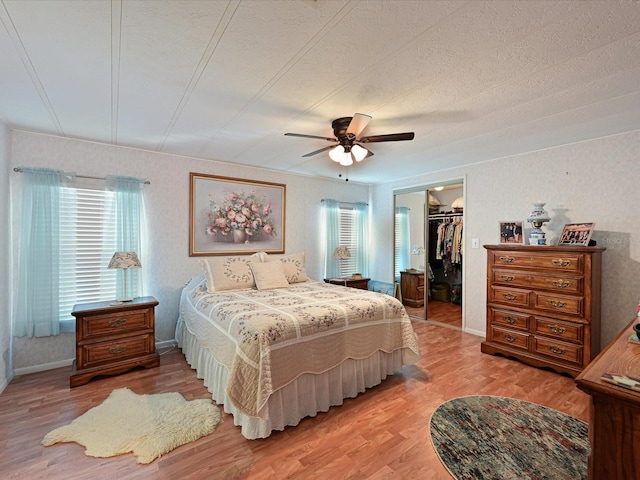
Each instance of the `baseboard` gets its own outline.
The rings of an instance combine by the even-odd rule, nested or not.
[[[14,373],[15,376],[23,375],[45,371],[65,367],[70,367],[74,360],[73,358],[54,362],[30,366],[29,367],[15,368]]]
[[[484,337],[486,336],[486,332],[484,331],[480,331],[473,329],[463,329],[464,332],[482,337]]]
[[[169,340],[156,342],[156,349],[160,349],[176,347],[178,343],[175,339],[173,339]]]

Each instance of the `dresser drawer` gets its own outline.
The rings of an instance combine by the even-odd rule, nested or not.
[[[93,343],[82,346],[77,353],[81,356],[83,368],[90,368],[115,362],[129,359],[153,353],[155,348],[154,341],[154,335],[150,334],[143,334],[129,337],[114,341]]]
[[[492,271],[492,283],[498,284],[514,286],[535,289],[543,289],[561,292],[582,294],[584,282],[582,277],[560,277],[552,276],[538,272],[523,272],[515,270],[505,270],[497,269]]]
[[[83,340],[124,333],[128,333],[151,328],[151,319],[149,314],[149,310],[137,310],[133,311],[126,311],[115,314],[107,314],[88,317],[82,322],[83,334]]]
[[[532,322],[532,332],[537,335],[550,336],[567,341],[583,344],[584,336],[584,328],[582,324],[558,321],[559,320],[536,317]]]
[[[583,358],[583,347],[553,340],[549,338],[534,336],[532,340],[533,344],[533,351],[537,353],[577,364],[582,364]]]
[[[571,315],[582,316],[584,311],[584,301],[583,297],[577,297],[563,296],[536,292],[534,295],[534,305],[536,309]]]
[[[529,325],[529,315],[525,314],[496,309],[489,307],[491,325],[502,326],[528,331]]]
[[[572,253],[561,254],[559,253],[503,251],[501,252],[491,252],[490,263],[496,268],[500,268],[500,266],[512,268],[531,268],[550,269],[578,273],[584,272],[584,259],[583,255]]]
[[[527,290],[512,289],[492,286],[490,290],[490,295],[489,302],[493,302],[507,304],[516,306],[527,307],[529,304],[529,296],[531,292]]]
[[[488,340],[508,345],[512,347],[524,350],[528,350],[528,341],[529,335],[525,333],[495,327],[491,327],[491,338]]]

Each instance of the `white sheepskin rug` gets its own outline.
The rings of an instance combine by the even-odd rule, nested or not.
[[[110,457],[132,452],[137,458],[137,463],[146,464],[182,445],[198,439],[213,432],[220,420],[220,410],[208,399],[186,401],[180,393],[171,393],[147,395],[139,395],[126,388],[121,388],[113,391],[103,403],[91,409],[68,425],[57,428],[46,435],[42,441],[43,445],[48,446],[61,442],[75,442],[84,446],[86,455],[96,457]]]

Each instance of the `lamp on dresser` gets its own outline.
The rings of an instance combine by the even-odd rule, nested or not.
[[[127,296],[127,269],[132,268],[141,268],[141,264],[136,252],[115,252],[107,268],[111,269],[114,268],[118,268],[123,270],[124,285],[123,298],[115,300],[118,303],[127,302],[131,302],[133,299]]]

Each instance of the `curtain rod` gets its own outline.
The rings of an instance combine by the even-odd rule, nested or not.
[[[108,180],[104,177],[102,177],[83,175],[78,175],[77,173],[76,177],[79,178],[91,179],[100,180]],[[23,169],[19,167],[15,167],[13,170],[16,172],[21,173],[23,172]],[[144,180],[140,182],[149,185],[151,182],[148,180]]]
[[[336,201],[341,205],[355,205],[358,203],[362,203],[367,206],[369,205],[368,203],[364,202],[352,202]],[[322,198],[321,203],[325,203],[325,199],[323,199]]]

